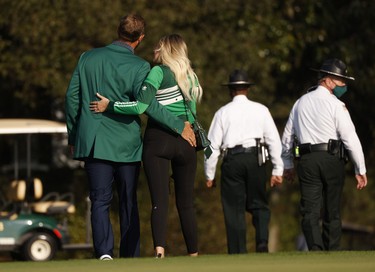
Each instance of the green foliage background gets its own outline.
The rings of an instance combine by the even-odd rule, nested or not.
[[[249,98],[268,105],[281,134],[293,103],[310,86],[316,83],[316,76],[309,68],[318,68],[324,59],[334,57],[342,59],[348,66],[349,74],[356,78],[344,98],[362,142],[368,169],[369,185],[363,192],[356,191],[352,165],[348,165],[347,183],[343,200],[343,220],[373,227],[375,222],[374,205],[374,161],[375,109],[372,105],[375,97],[375,56],[372,52],[375,45],[375,2],[364,0],[262,0],[194,0],[184,1],[162,0],[0,0],[0,118],[24,117],[53,119],[64,121],[63,112],[64,95],[70,78],[79,56],[85,50],[106,45],[116,38],[116,28],[120,17],[131,12],[139,12],[147,21],[146,37],[136,53],[151,62],[153,47],[161,36],[172,33],[180,33],[188,43],[190,59],[204,89],[204,98],[198,109],[198,115],[204,125],[208,128],[215,111],[230,100],[228,93],[220,84],[226,82],[231,71],[237,67],[247,70],[251,79],[256,85],[251,88]],[[199,162],[196,183],[196,204],[199,227],[201,253],[226,253],[225,233],[220,200],[219,188],[210,191],[205,188],[201,156]],[[280,189],[270,191],[272,214],[271,231],[273,239],[272,249],[276,251],[295,250],[295,240],[299,232],[298,196],[298,183],[283,185]],[[87,185],[82,169],[71,170],[66,167],[64,179],[51,175],[50,189],[69,189],[76,193],[78,206],[84,212],[84,197]],[[142,255],[152,255],[152,240],[150,235],[149,218],[150,203],[146,180],[142,173],[138,192],[142,226]],[[185,255],[185,248],[174,203],[173,184],[171,184],[168,255]],[[74,239],[83,240],[82,216],[78,213],[71,223],[74,227]],[[249,216],[249,252],[254,250],[254,234]],[[1,146],[1,164],[5,163],[9,148]],[[117,229],[116,208],[114,204],[113,222]],[[344,248],[351,245],[349,239],[343,241]],[[220,170],[215,178],[220,179]],[[1,182],[6,180],[3,174]]]

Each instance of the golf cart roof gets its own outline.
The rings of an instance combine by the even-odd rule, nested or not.
[[[20,119],[16,118],[6,119],[0,119],[0,134],[23,134],[46,133],[67,133],[67,129],[65,123],[55,121],[39,119]]]

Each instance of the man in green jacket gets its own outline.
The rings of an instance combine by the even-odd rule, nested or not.
[[[107,46],[91,50],[82,54],[75,69],[66,93],[66,119],[68,131],[68,142],[71,147],[74,158],[85,162],[85,169],[88,176],[91,205],[91,220],[94,248],[96,257],[102,260],[111,260],[113,256],[114,239],[111,223],[109,217],[109,211],[112,198],[112,182],[116,182],[119,198],[119,209],[121,238],[120,245],[120,257],[139,257],[139,240],[140,232],[136,190],[139,173],[142,150],[140,119],[138,115],[121,115],[109,113],[95,114],[89,110],[90,101],[96,100],[96,93],[100,92],[113,101],[133,101],[150,69],[149,63],[134,54],[134,50],[144,38],[145,20],[139,15],[132,14],[121,18],[118,28],[118,40]],[[185,122],[171,114],[154,99],[145,112],[153,119],[179,134],[185,139],[195,138],[189,123]]]

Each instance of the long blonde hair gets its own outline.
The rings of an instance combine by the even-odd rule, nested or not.
[[[171,34],[161,38],[155,50],[159,54],[155,55],[154,62],[160,63],[169,67],[174,74],[178,85],[183,93],[184,97],[191,101],[192,100],[200,101],[202,96],[202,89],[199,83],[198,79],[191,66],[190,61],[188,57],[188,50],[186,44],[180,35],[176,34]]]

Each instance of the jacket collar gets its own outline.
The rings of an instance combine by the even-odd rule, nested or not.
[[[127,49],[133,53],[134,55],[134,51],[133,47],[132,47],[126,43],[120,40],[116,40],[114,41],[113,41],[111,45],[114,45],[122,47]]]

